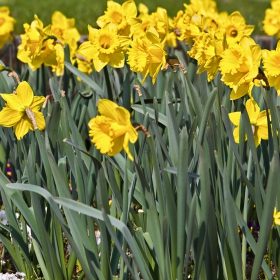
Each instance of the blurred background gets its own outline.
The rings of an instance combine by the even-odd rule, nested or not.
[[[87,25],[89,24],[96,28],[96,19],[103,14],[107,6],[107,0],[97,0],[93,1],[89,0],[36,0],[0,0],[0,6],[7,6],[10,8],[11,14],[17,21],[14,33],[19,34],[23,33],[23,23],[30,23],[34,18],[35,13],[42,20],[45,26],[50,23],[52,14],[55,10],[59,10],[68,17],[74,17],[76,20],[76,26],[81,34],[88,34]],[[216,0],[217,6],[219,12],[226,11],[230,13],[237,10],[245,17],[247,24],[255,24],[255,29],[254,34],[262,35],[262,20],[264,19],[265,9],[270,8],[270,0]],[[170,0],[135,0],[136,5],[142,3],[148,6],[150,13],[155,11],[158,6],[166,9],[170,17],[173,18],[179,10],[184,10],[183,3],[189,4],[189,1],[177,0],[176,1]],[[125,0],[116,0],[114,1],[122,4]]]

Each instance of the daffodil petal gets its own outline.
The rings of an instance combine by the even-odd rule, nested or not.
[[[18,86],[16,90],[17,94],[16,95],[19,103],[23,105],[24,107],[28,107],[32,103],[34,95],[32,90],[29,84],[25,81],[22,81]]]
[[[230,120],[235,126],[239,126],[240,118],[241,116],[241,112],[232,112],[234,113],[229,113],[228,115]]]
[[[34,96],[34,98],[32,104],[30,105],[30,109],[33,111],[39,111],[41,107],[45,100],[45,97],[41,96]]]
[[[129,136],[126,132],[123,142],[123,148],[127,154],[130,160],[133,161],[134,161],[134,159],[130,152],[129,147]]]
[[[109,152],[108,153],[109,156],[113,156],[119,153],[123,149],[123,145],[124,137],[123,135],[119,137],[114,139],[113,142],[112,150]]]
[[[25,106],[21,103],[20,103],[17,95],[13,94],[1,94],[1,97],[7,102],[7,106],[14,110],[14,111],[23,112],[25,111]]]
[[[100,99],[98,103],[98,110],[102,116],[104,116],[112,119],[117,121],[118,120],[118,116],[116,116],[115,110],[118,106],[117,104],[109,100],[105,99]]]
[[[27,134],[29,130],[34,130],[32,125],[30,121],[27,116],[24,116],[14,127],[15,134],[17,139],[20,140],[22,138]]]
[[[4,107],[0,113],[0,125],[3,126],[7,127],[11,127],[18,123],[22,117],[23,115],[23,113],[16,111],[8,107]]]
[[[40,112],[33,112],[35,116],[36,123],[38,127],[39,130],[44,130],[46,125],[45,119],[43,114]]]

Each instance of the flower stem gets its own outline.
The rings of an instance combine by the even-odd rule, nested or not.
[[[247,241],[245,236],[243,233],[242,238],[242,266],[244,279],[246,279],[246,264],[247,246]],[[243,213],[243,217],[246,224],[247,224],[248,200],[248,188],[246,185],[245,189],[244,204]],[[252,165],[252,154],[250,150],[249,155],[247,171],[247,177],[249,180],[251,171]]]

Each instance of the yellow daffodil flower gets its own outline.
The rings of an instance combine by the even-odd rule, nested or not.
[[[197,72],[197,74],[207,71],[208,82],[214,79],[219,69],[219,63],[221,59],[221,55],[223,51],[223,42],[217,39],[210,33],[204,33],[200,36],[195,38],[191,51],[188,51],[188,53],[192,58],[196,59],[198,64],[200,67]]]
[[[78,31],[75,27],[75,19],[73,18],[66,18],[66,16],[60,12],[59,11],[55,11],[52,16],[51,22],[52,22],[51,26],[51,30],[52,34],[58,38],[63,44],[68,44],[70,49],[70,57],[71,59],[74,54],[74,53],[77,48],[77,44],[81,37]]]
[[[266,9],[265,13],[265,17],[263,23],[263,29],[265,33],[269,36],[273,36],[276,35],[278,39],[280,36],[280,1],[278,0],[271,1],[271,7],[273,8]]]
[[[173,21],[168,16],[166,9],[158,7],[155,13],[148,14],[148,7],[144,8],[143,3],[140,7],[143,12],[139,15],[137,19],[139,20],[138,24],[132,25],[132,33],[133,37],[146,37],[146,32],[149,27],[154,27],[158,34],[161,42],[168,45],[170,47],[176,47],[177,45],[176,36],[173,30]]]
[[[267,114],[265,110],[261,111],[258,105],[253,99],[249,99],[246,103],[246,108],[249,118],[251,125],[254,138],[254,142],[256,147],[260,144],[261,140],[261,139],[266,140],[268,139],[268,133]],[[233,135],[236,143],[239,143],[239,125],[241,114],[241,112],[232,112],[234,113],[229,113],[229,117],[232,123],[236,126],[233,132]],[[245,135],[245,140],[247,140],[247,135]]]
[[[276,211],[276,207],[274,207],[273,220],[273,225],[276,224],[276,225],[280,225],[280,212],[278,212]]]
[[[93,28],[89,25],[88,27],[89,31],[89,41],[82,43],[76,52],[76,57],[83,57],[84,61],[93,62],[94,67],[97,72],[101,71],[108,63],[111,67],[119,68],[123,67],[125,58],[124,51],[122,47],[123,42],[117,32],[116,26],[111,24],[107,24],[104,28],[98,29]]]
[[[17,58],[23,62],[28,64],[33,71],[39,68],[43,63],[47,66],[51,66],[54,73],[55,71],[57,75],[61,75],[63,73],[64,65],[64,54],[63,47],[56,37],[52,34],[50,25],[44,28],[42,23],[36,15],[34,16],[35,20],[30,25],[25,23],[24,25],[25,33],[21,35],[22,43],[18,47]]]
[[[134,160],[129,150],[128,142],[135,143],[138,138],[138,133],[132,125],[130,121],[130,113],[124,108],[119,106],[113,102],[107,99],[103,99],[98,101],[98,110],[101,115],[94,118],[90,120],[88,124],[90,129],[88,135],[93,137],[92,141],[97,149],[103,154],[108,154],[109,156],[113,156],[120,152],[123,148],[132,162]]]
[[[118,34],[124,36],[129,36],[131,32],[130,28],[132,23],[132,22],[137,15],[137,9],[136,4],[131,0],[127,0],[129,1],[125,1],[121,6],[119,3],[112,1],[107,1],[107,9],[104,14],[98,18],[96,22],[98,26],[102,28],[104,27],[109,23],[113,24],[116,26]]]
[[[0,49],[2,49],[7,42],[13,40],[13,38],[11,34],[14,29],[15,19],[9,16],[10,11],[8,7],[4,6],[5,7],[0,7]]]
[[[44,115],[39,111],[41,106],[45,100],[45,97],[41,96],[34,96],[33,92],[29,84],[24,81],[19,84],[16,90],[16,94],[0,94],[1,96],[6,102],[5,106],[0,113],[0,125],[6,127],[14,127],[15,135],[19,141],[30,130],[34,130],[34,120],[35,124],[39,130],[43,130],[45,127],[45,122]],[[30,110],[35,120],[30,119],[28,116],[30,114]]]
[[[255,43],[253,39],[247,36],[243,36],[240,42],[229,46],[223,53],[221,56],[222,58],[219,65],[222,78],[221,80],[232,89],[230,97],[231,101],[237,99],[247,94],[251,94],[252,87],[254,86],[254,79],[258,76],[259,70],[260,61],[262,52],[260,46]]]
[[[272,51],[266,50],[262,50],[262,56],[263,60],[262,60],[264,72],[270,86],[274,86],[279,96],[280,96],[280,66],[279,68],[280,62],[280,45],[279,40],[277,44],[276,50],[270,50]]]
[[[132,71],[140,73],[144,76],[142,83],[144,82],[148,74],[152,77],[152,82],[155,83],[158,74],[160,70],[164,68],[166,64],[165,52],[160,41],[159,36],[155,29],[152,27],[150,27],[146,34],[146,36],[141,38],[135,38],[131,44],[131,48],[129,48],[127,52],[128,56],[127,62],[130,66]]]
[[[184,3],[185,11],[180,10],[174,18],[174,29],[176,30],[176,34],[180,37],[177,38],[181,41],[185,41],[187,44],[191,44],[192,40],[198,36],[202,35],[214,21],[214,19],[218,17],[216,6],[216,2],[211,0],[191,0],[189,5]]]
[[[231,45],[240,41],[243,36],[250,36],[254,29],[254,25],[246,25],[246,23],[244,17],[237,11],[236,11],[229,15],[229,17],[226,13],[220,14],[217,20],[218,27],[215,33],[215,36],[219,38],[219,40],[223,41],[224,33],[226,36],[226,40],[228,45]]]

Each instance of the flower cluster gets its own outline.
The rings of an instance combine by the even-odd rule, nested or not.
[[[140,73],[144,76],[142,83],[146,80],[147,75],[151,75],[154,84],[159,71],[165,67],[166,63],[166,58],[165,45],[176,46],[176,38],[175,34],[172,30],[172,21],[168,18],[166,10],[159,8],[156,13],[148,14],[148,10],[146,6],[140,5],[139,14],[137,17],[137,8],[134,1],[126,1],[121,5],[113,1],[107,1],[107,11],[97,19],[98,30],[88,26],[89,32],[88,41],[82,43],[76,52],[78,60],[78,67],[81,71],[89,73],[91,70],[91,64],[98,72],[107,65],[117,68],[123,67],[127,55],[127,62],[130,66],[132,71]]]
[[[79,32],[77,30],[74,26],[74,19],[67,19],[61,12],[55,12],[52,17],[52,24],[50,24],[45,27],[37,15],[34,16],[34,20],[30,25],[26,23],[24,25],[25,34],[20,35],[22,42],[18,48],[17,58],[21,61],[28,64],[32,70],[37,70],[43,63],[47,66],[51,66],[53,71],[59,76],[63,73],[64,67],[64,45],[68,43],[70,50],[70,54],[73,55],[77,47],[77,43],[80,38]]]

